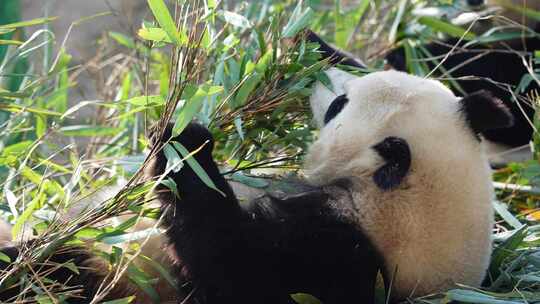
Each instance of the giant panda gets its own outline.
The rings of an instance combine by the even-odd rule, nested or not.
[[[436,60],[426,62],[429,69],[438,68],[433,75],[454,79],[460,88],[453,87],[455,94],[467,94],[483,89],[490,91],[507,104],[516,119],[515,124],[509,128],[488,131],[484,133],[492,163],[496,166],[511,161],[520,161],[530,158],[530,150],[528,146],[533,133],[534,109],[532,105],[534,100],[530,99],[530,94],[540,89],[538,82],[532,80],[524,92],[515,91],[522,81],[523,76],[530,72],[524,63],[534,65],[534,52],[540,49],[540,22],[519,13],[515,10],[505,9],[499,14],[516,23],[522,23],[530,27],[528,31],[523,28],[524,38],[517,39],[494,43],[478,43],[471,45],[457,38],[451,38],[441,42],[435,42],[425,45],[416,46],[418,52],[422,53],[421,48],[428,52],[427,58],[435,58]],[[540,1],[514,0],[510,1],[494,0],[487,1],[481,0],[466,0],[471,9],[490,8],[500,5],[511,5],[540,11]],[[389,52],[386,56],[388,67],[402,71],[410,70],[406,63],[405,50],[400,47]],[[482,25],[478,31],[484,31],[493,26],[498,19],[493,18],[488,20],[481,20],[477,22]],[[506,153],[514,149],[514,153]]]
[[[315,95],[311,101],[315,119],[321,127],[319,136],[306,155],[305,178],[292,181],[294,192],[270,192],[246,202],[239,202],[212,158],[213,139],[207,128],[193,122],[178,136],[172,138],[171,127],[155,132],[151,140],[154,149],[146,173],[148,179],[165,173],[167,160],[160,146],[168,142],[175,148],[179,144],[189,151],[200,150],[193,156],[216,187],[211,189],[188,164],[178,171],[167,171],[167,176],[178,186],[175,192],[161,184],[156,190],[164,218],[163,227],[178,264],[171,266],[182,284],[177,288],[188,293],[187,303],[294,303],[290,295],[296,293],[309,293],[326,303],[373,303],[374,287],[378,271],[382,272],[393,302],[451,288],[456,282],[478,287],[484,277],[489,263],[493,217],[491,206],[492,192],[490,170],[478,136],[485,131],[510,126],[512,116],[501,102],[487,92],[478,92],[460,99],[439,82],[394,71],[384,71],[350,79],[342,84],[340,95],[323,105]],[[68,303],[87,303],[106,274],[96,272],[91,253],[72,245],[52,255],[51,261],[91,266],[80,270],[79,276],[65,267],[53,269],[50,262],[42,267],[50,272],[49,279],[64,282],[81,290],[80,298],[71,298]],[[114,290],[114,296],[129,295],[130,282],[120,281]],[[17,295],[18,289],[0,291],[1,302]],[[19,253],[16,245],[1,250],[14,260]],[[10,270],[9,264],[0,260],[1,269]],[[315,87],[316,94],[327,87]]]
[[[163,205],[171,214],[167,217],[168,233],[195,286],[201,286],[197,296],[212,302],[242,302],[258,294],[273,303],[287,302],[289,293],[306,292],[315,295],[325,303],[372,303],[375,269],[365,267],[373,264],[382,271],[393,301],[424,295],[450,288],[456,283],[479,286],[489,265],[493,222],[491,172],[478,135],[488,130],[511,126],[512,115],[501,101],[483,90],[459,99],[441,83],[393,71],[386,71],[353,78],[341,83],[341,93],[329,103],[322,104],[316,95],[329,89],[318,83],[311,101],[314,116],[320,128],[319,139],[309,148],[305,165],[305,179],[296,183],[300,193],[271,193],[245,205],[232,200],[223,205],[221,194],[207,187],[206,196],[199,193],[202,183],[195,173],[183,170],[173,177],[177,185],[185,185],[179,194],[185,203],[166,192],[161,200],[175,203]],[[194,148],[212,140],[210,134],[199,126],[193,125],[203,135],[195,144],[181,137],[198,138],[190,130],[176,139],[181,143]],[[216,164],[205,170],[227,197],[235,196],[220,175]],[[210,149],[197,158],[198,162],[208,164],[212,158]],[[329,279],[340,287],[338,301],[336,285],[320,286]],[[156,159],[154,165],[161,172],[164,162]],[[356,265],[353,255],[363,255],[362,262]],[[193,235],[205,235],[208,239],[194,240]],[[359,251],[350,253],[351,241]],[[263,251],[264,266],[257,263]],[[238,267],[237,262],[248,264],[250,268]],[[202,261],[201,255],[210,253],[208,260]],[[245,277],[256,277],[255,281],[245,282]],[[295,259],[296,254],[302,255],[302,263]],[[308,247],[310,254],[300,254]],[[346,266],[336,260],[336,253]],[[194,207],[188,205],[192,196]],[[241,219],[248,216],[253,222]],[[325,227],[321,233],[321,220]],[[216,257],[215,248],[221,253]]]

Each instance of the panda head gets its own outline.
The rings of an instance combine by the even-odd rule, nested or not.
[[[371,239],[383,255],[385,263],[384,275],[386,282],[393,282],[391,298],[401,299],[411,296],[419,296],[451,288],[455,282],[477,287],[482,282],[489,264],[493,221],[491,172],[480,142],[482,132],[511,125],[512,117],[508,109],[488,92],[483,91],[459,98],[438,81],[421,78],[396,71],[375,72],[359,78],[333,69],[328,72],[333,85],[333,92],[321,83],[316,84],[310,101],[315,120],[320,128],[319,138],[311,147],[306,157],[305,174],[310,183],[321,186],[343,178],[351,181],[351,195],[354,207],[352,218]]]
[[[440,82],[422,78],[395,71],[387,71],[372,73],[361,78],[333,68],[327,72],[333,86],[333,91],[318,82],[310,101],[315,121],[320,128],[319,139],[315,142],[307,156],[307,176],[312,183],[319,185],[344,177],[370,176],[377,187],[383,191],[395,189],[409,173],[413,160],[422,165],[423,160],[437,160],[442,154],[457,160],[461,157],[465,158],[471,155],[479,155],[481,149],[478,135],[487,130],[506,127],[512,125],[512,116],[505,106],[488,92],[481,91],[459,99]]]

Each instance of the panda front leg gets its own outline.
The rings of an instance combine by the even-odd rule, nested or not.
[[[272,272],[265,265],[260,250],[262,239],[257,236],[258,232],[250,231],[250,226],[253,220],[241,208],[230,186],[222,176],[212,156],[213,140],[211,133],[204,127],[195,123],[190,123],[180,135],[169,140],[173,146],[175,141],[191,152],[201,148],[193,157],[206,173],[220,191],[208,187],[187,163],[177,172],[171,171],[167,177],[173,180],[177,186],[178,197],[162,185],[158,186],[158,196],[164,216],[164,222],[169,240],[181,262],[184,271],[192,283],[196,300],[203,303],[251,303],[256,302],[271,303],[288,303],[287,299],[272,286],[265,286],[265,282],[269,282]],[[158,152],[147,170],[147,176],[157,176],[163,174],[167,160],[163,152]],[[167,140],[170,136],[172,127],[169,126],[162,141]]]
[[[304,193],[278,198],[269,194],[245,204],[240,205],[229,185],[221,175],[212,157],[213,140],[209,130],[192,122],[181,134],[170,141],[179,143],[189,151],[199,150],[193,157],[220,191],[208,187],[187,163],[178,172],[170,171],[167,176],[177,184],[178,197],[164,186],[158,187],[167,235],[175,251],[194,286],[194,297],[201,303],[266,303],[270,304],[295,303],[289,294],[310,293],[321,298],[325,304],[352,303],[370,303],[373,298],[373,285],[378,267],[377,255],[367,238],[353,225],[344,220],[331,206],[331,200],[346,200],[350,197],[347,191],[341,191],[342,195],[326,194],[328,189],[318,188]],[[167,162],[164,152],[159,152],[149,167],[151,176],[161,175]],[[164,140],[169,139],[171,130],[165,132]]]

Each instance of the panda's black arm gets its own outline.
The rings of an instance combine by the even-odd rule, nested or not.
[[[192,151],[207,143],[194,157],[225,196],[205,185],[190,166],[186,165],[178,172],[168,174],[178,186],[179,199],[167,191],[160,194],[163,210],[166,210],[165,223],[170,241],[197,289],[198,299],[208,303],[292,303],[289,294],[300,292],[311,293],[321,298],[326,304],[339,303],[372,303],[374,283],[379,264],[378,256],[368,240],[352,225],[343,220],[326,204],[329,198],[321,189],[307,194],[278,198],[266,196],[247,205],[241,206],[213,160],[211,153],[213,144],[211,135],[204,127],[191,123],[174,141],[181,143],[187,150]],[[160,165],[166,162],[164,155],[159,153],[155,162],[159,171]],[[157,175],[163,172],[153,172]]]

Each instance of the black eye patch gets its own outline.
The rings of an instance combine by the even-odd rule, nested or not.
[[[473,7],[483,5],[485,4],[485,0],[467,0],[467,3],[468,5]]]
[[[340,95],[333,100],[326,113],[324,119],[324,123],[326,124],[329,122],[338,115],[349,101],[346,95]]]

